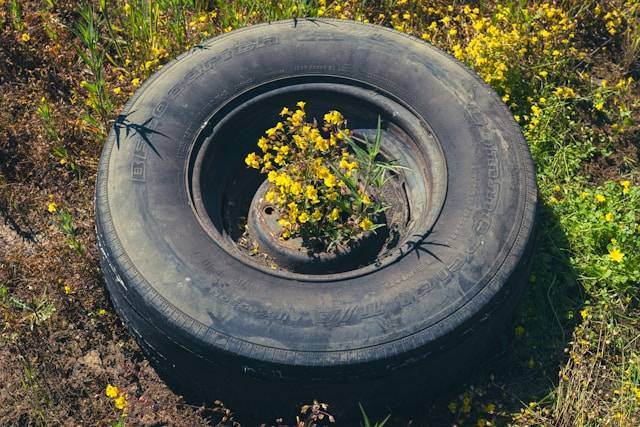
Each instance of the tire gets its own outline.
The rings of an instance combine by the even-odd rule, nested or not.
[[[528,272],[537,197],[532,159],[519,127],[497,95],[474,74],[450,56],[423,42],[385,28],[345,21],[319,19],[276,22],[238,30],[210,40],[182,55],[148,80],[125,106],[103,148],[96,185],[96,225],[105,281],[116,309],[160,375],[179,392],[199,401],[223,400],[230,407],[283,414],[284,409],[316,398],[326,401],[404,401],[409,396],[438,393],[463,378],[487,350],[512,312]],[[266,97],[281,107],[304,92],[319,103],[340,99],[333,91],[395,111],[401,108],[400,120],[410,116],[430,141],[429,167],[416,167],[427,188],[412,207],[417,212],[410,220],[416,236],[387,261],[360,270],[315,276],[283,273],[254,265],[229,248],[229,234],[217,228],[216,209],[228,209],[224,197],[195,192],[198,185],[231,195],[245,192],[232,178],[245,169],[241,159],[252,148],[240,140],[264,114],[249,116],[245,130],[239,115],[224,138],[213,139],[229,115]]]

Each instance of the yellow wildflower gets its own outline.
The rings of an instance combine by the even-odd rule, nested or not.
[[[114,399],[114,403],[117,409],[123,410],[127,407],[127,403],[126,398],[122,393],[121,395]]]
[[[620,183],[623,188],[623,194],[627,194],[629,193],[629,189],[631,184],[630,181],[626,180],[622,180],[624,181],[620,181]]]
[[[335,187],[335,186],[337,183],[337,181],[335,175],[329,173],[324,179],[324,185],[330,188]]]
[[[20,38],[21,41],[25,43],[30,41],[31,38],[29,34],[27,33],[23,33]]]
[[[309,219],[309,215],[305,212],[304,212],[298,216],[298,219],[301,224],[302,224],[306,223]]]
[[[260,149],[264,152],[266,152],[269,148],[268,140],[266,138],[262,137],[258,140],[258,145]]]
[[[317,209],[315,209],[311,216],[315,221],[319,221],[322,217],[322,213]]]
[[[64,288],[65,294],[70,294],[72,291],[72,287],[70,285],[66,284],[65,283]]]
[[[131,84],[135,87],[139,86],[140,82],[140,78],[135,78],[131,80]]]
[[[596,194],[595,197],[596,202],[598,203],[602,203],[606,200],[605,196],[604,196],[600,194]]]
[[[296,103],[296,106],[300,108],[300,109],[304,109],[306,104],[306,102],[302,101],[300,101]]]
[[[260,165],[260,158],[253,152],[249,154],[248,154],[245,159],[245,163],[249,166],[256,169],[259,169]]]
[[[50,202],[48,205],[47,210],[51,213],[55,213],[57,210],[57,204],[54,202]]]
[[[120,392],[119,388],[110,384],[107,384],[105,391],[106,396],[110,398],[116,398],[120,393]]]
[[[105,316],[107,313],[107,311],[103,308],[102,308],[98,310],[98,314],[101,316]]]
[[[265,194],[265,200],[270,203],[272,203],[274,202],[276,197],[276,194],[272,189]]]
[[[610,212],[605,215],[605,219],[606,221],[611,222],[613,219],[614,215]]]
[[[622,262],[625,255],[616,247],[615,247],[610,250],[608,255],[610,259],[611,260],[618,263]]]
[[[295,182],[292,183],[290,187],[290,193],[293,195],[299,195],[302,191],[302,186],[300,182],[295,181]]]
[[[306,197],[314,203],[318,201],[317,191],[315,187],[312,185],[307,185],[305,192]]]
[[[280,115],[281,116],[290,115],[292,114],[290,110],[286,107],[285,107],[281,110]]]
[[[366,217],[358,224],[363,231],[367,231],[371,229],[373,225],[373,222],[367,217]]]
[[[542,111],[535,103],[531,108],[532,113],[536,116],[540,116],[542,112]]]
[[[116,87],[113,89],[113,93],[117,95],[121,93],[121,89],[120,87]]]
[[[131,5],[130,7],[129,3],[125,3],[123,7],[123,10],[125,14],[129,14],[129,13],[131,9]]]
[[[315,141],[314,147],[319,150],[323,152],[326,152],[329,148],[329,143],[326,139],[321,137],[322,136],[318,136]]]
[[[265,133],[266,133],[266,135],[270,137],[274,137],[276,135],[277,131],[277,130],[274,126],[273,128],[267,129]]]
[[[337,208],[333,208],[329,215],[329,220],[331,221],[335,221],[339,218],[340,212],[341,211]]]
[[[282,227],[287,228],[291,227],[291,223],[289,220],[282,218],[278,220],[278,222]]]

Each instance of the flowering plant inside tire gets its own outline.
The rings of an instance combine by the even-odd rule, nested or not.
[[[379,214],[389,208],[380,191],[388,178],[387,174],[402,167],[379,159],[382,138],[379,119],[374,141],[355,136],[347,127],[347,121],[339,111],[331,110],[324,115],[321,129],[316,120],[307,121],[304,101],[298,101],[295,112],[284,106],[280,114],[284,119],[265,132],[265,136],[260,137],[257,144],[261,151],[261,156],[252,151],[245,158],[246,165],[267,174],[269,185],[263,199],[277,211],[279,224],[282,228],[278,238],[284,240],[299,237],[309,246],[321,250],[330,250],[337,245],[343,245],[367,232],[372,232],[386,225]]]

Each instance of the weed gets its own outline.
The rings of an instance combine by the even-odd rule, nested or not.
[[[83,48],[77,48],[78,55],[89,69],[91,81],[82,80],[81,86],[87,91],[88,95],[85,102],[89,110],[85,117],[86,121],[104,136],[112,117],[113,105],[107,89],[104,73],[104,63],[106,53],[101,44],[102,37],[100,31],[103,22],[97,18],[93,6],[85,6],[80,11],[80,19],[77,23],[76,30],[79,38],[83,44]]]
[[[358,403],[359,408],[362,416],[362,427],[384,427],[386,423],[387,423],[391,416],[390,414],[385,417],[382,421],[376,421],[376,422],[372,424],[372,422],[369,418],[364,409],[361,403]]]
[[[10,293],[8,288],[4,285],[0,285],[0,304],[3,308],[8,309],[12,308],[17,309],[24,314],[15,321],[19,324],[28,324],[29,330],[33,331],[35,327],[44,323],[50,319],[56,311],[56,307],[46,298],[46,291],[40,296],[30,303],[25,302]]]
[[[57,210],[59,221],[59,226],[61,230],[67,237],[66,241],[69,247],[81,255],[85,252],[84,246],[77,240],[77,230],[74,225],[71,213],[65,208]]]

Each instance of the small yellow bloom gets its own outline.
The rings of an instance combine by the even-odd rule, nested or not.
[[[298,216],[298,219],[301,224],[302,224],[306,223],[309,219],[309,215],[305,212],[304,212]]]
[[[614,248],[610,250],[608,255],[611,261],[618,262],[618,263],[622,262],[625,255],[616,247],[614,247]]]
[[[72,291],[72,287],[70,285],[66,284],[65,283],[64,288],[65,294],[70,294]]]
[[[628,194],[629,192],[631,183],[627,180],[622,180],[624,181],[620,181],[620,183],[623,188],[623,194]]]
[[[125,3],[123,8],[123,12],[124,10],[125,14],[129,14],[129,13],[131,9],[131,5],[130,7],[129,3]]]
[[[272,189],[265,194],[265,200],[270,203],[272,203],[274,202],[276,197],[276,194]]]
[[[613,219],[614,215],[610,212],[605,215],[605,219],[606,221],[611,222]]]
[[[266,133],[266,135],[270,137],[274,137],[276,135],[277,131],[277,130],[274,126],[274,128],[267,129],[265,133]]]
[[[263,152],[266,152],[269,148],[269,144],[267,139],[263,137],[261,137],[258,141],[257,145],[260,147]]]
[[[333,222],[334,221],[335,221],[339,218],[340,212],[341,211],[337,208],[333,208],[329,215],[329,220]]]
[[[27,33],[23,33],[20,38],[21,41],[25,43],[30,41],[31,38],[29,34]]]
[[[131,80],[131,84],[135,87],[139,86],[140,84],[140,78],[135,78]]]
[[[596,103],[595,102],[594,106],[596,110],[601,111],[602,111],[604,107],[604,102],[602,101],[600,101]]]
[[[548,72],[544,70],[543,70],[538,73],[541,77],[546,78],[548,76]]]
[[[335,175],[329,173],[324,179],[324,185],[330,188],[334,188],[337,183],[337,181]]]
[[[535,103],[531,108],[532,113],[536,116],[540,116],[542,112],[542,111]]]
[[[312,202],[318,200],[317,196],[317,192],[316,188],[312,185],[307,185],[305,192],[307,199],[311,200]]]
[[[121,395],[114,399],[114,403],[117,409],[122,410],[123,410],[127,407],[127,403],[126,398],[122,393]]]
[[[595,197],[596,202],[598,203],[602,203],[606,200],[605,196],[604,196],[600,194],[596,194]]]
[[[319,221],[322,217],[322,213],[317,209],[315,209],[311,216],[315,221]]]
[[[335,201],[337,199],[338,195],[338,193],[334,191],[333,191],[326,193],[326,198],[331,201]]]
[[[249,166],[256,169],[259,169],[260,165],[260,158],[256,155],[257,154],[253,152],[249,154],[248,154],[245,159],[245,163]]]
[[[300,108],[300,109],[304,109],[306,104],[306,102],[302,101],[300,101],[296,103],[296,106]]]
[[[280,115],[280,116],[291,115],[291,111],[286,107],[285,107],[281,110]]]
[[[367,217],[366,217],[358,224],[363,231],[367,231],[371,229],[373,225],[373,222]]]
[[[51,213],[55,213],[57,210],[57,204],[54,202],[50,202],[48,205],[47,210]]]
[[[282,227],[287,228],[291,227],[291,222],[289,220],[285,219],[279,219],[278,222]]]
[[[101,316],[105,316],[107,313],[106,309],[102,308],[98,310],[98,314]]]
[[[297,195],[301,194],[302,190],[302,186],[301,183],[296,181],[297,182],[293,182],[290,187],[290,193],[293,195]]]
[[[106,396],[113,399],[114,398],[116,398],[120,393],[120,392],[119,388],[110,384],[107,384],[105,391]]]

